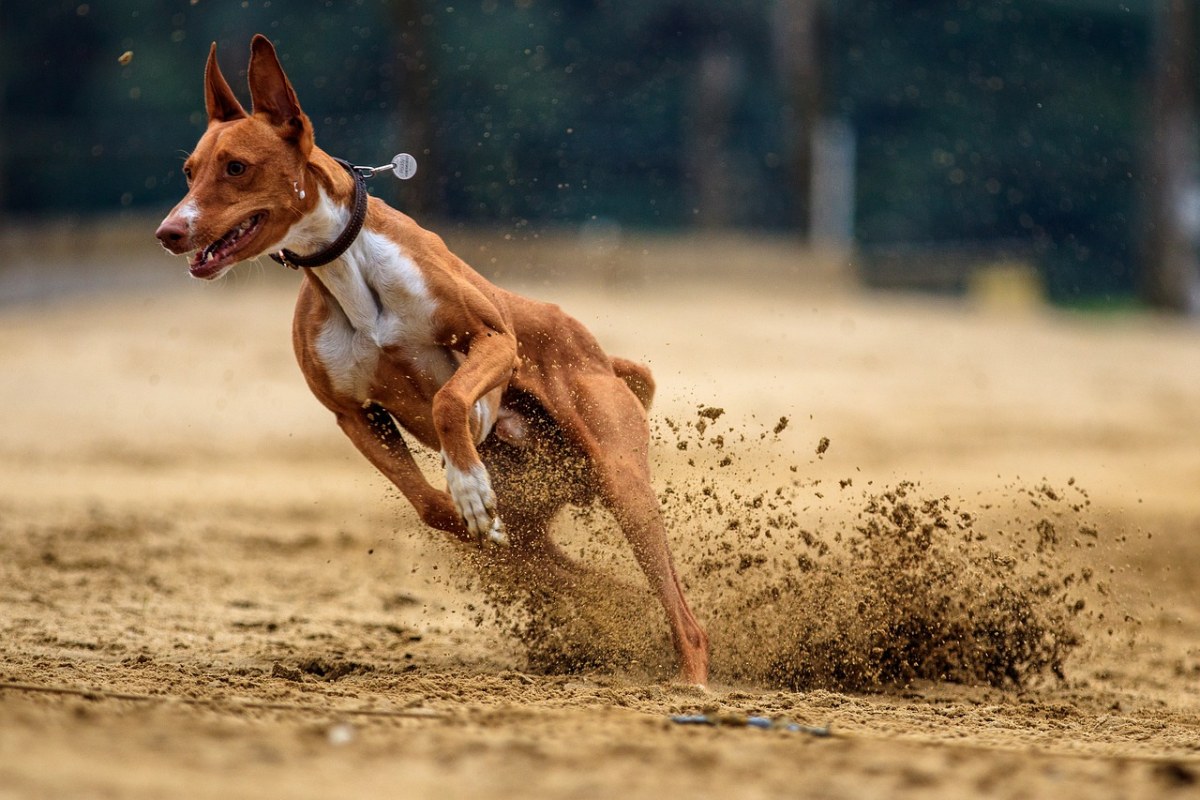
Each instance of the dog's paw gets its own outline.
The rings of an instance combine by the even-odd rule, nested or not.
[[[487,470],[481,463],[477,463],[465,470],[458,468],[443,455],[448,489],[455,506],[471,534],[481,542],[507,543],[507,539],[496,511],[496,499]]]
[[[497,515],[493,520],[486,537],[489,542],[500,545],[508,545],[509,541],[506,529],[501,519]]]

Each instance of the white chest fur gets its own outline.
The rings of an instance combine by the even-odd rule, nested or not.
[[[318,356],[326,368],[335,389],[362,402],[371,401],[370,390],[378,369],[378,363],[384,348],[396,348],[411,365],[440,386],[453,374],[456,364],[448,352],[434,341],[433,316],[436,305],[418,268],[400,246],[390,238],[365,230],[343,258],[325,268],[318,276],[338,302],[316,339]]]
[[[334,298],[330,314],[316,337],[316,353],[336,391],[364,403],[371,399],[371,390],[384,348],[399,348],[420,369],[440,385],[453,374],[455,364],[447,352],[435,343],[433,328],[434,300],[419,269],[397,241],[368,229],[363,231],[344,255],[336,261],[315,269],[314,274]],[[298,252],[307,252],[336,237],[348,219],[348,211],[329,201],[322,191],[318,208],[290,231],[286,241],[296,243]]]

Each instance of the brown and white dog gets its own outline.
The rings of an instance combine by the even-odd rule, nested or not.
[[[467,542],[509,546],[510,563],[527,563],[567,576],[582,570],[549,539],[548,523],[565,504],[601,500],[614,515],[666,613],[682,681],[707,683],[708,637],[687,605],[668,547],[660,506],[649,479],[647,415],[655,384],[645,366],[607,355],[584,326],[558,308],[499,289],[450,252],[439,237],[367,193],[361,175],[315,146],[313,130],[268,38],[253,38],[248,74],[253,113],[246,113],[219,70],[214,42],[204,74],[208,127],[184,165],[189,191],[155,232],[162,245],[175,255],[194,251],[189,270],[197,278],[214,280],[239,262],[265,254],[305,269],[294,317],[292,344],[308,385],[363,455],[401,490],[425,523]],[[442,455],[449,492],[431,486],[415,461],[399,429]],[[564,465],[557,475],[545,476],[546,465]]]

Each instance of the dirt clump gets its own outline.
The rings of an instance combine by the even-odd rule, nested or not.
[[[338,659],[328,660],[320,658],[310,658],[299,662],[297,671],[323,681],[333,682],[351,675],[358,675],[373,672],[374,668],[372,665]]]

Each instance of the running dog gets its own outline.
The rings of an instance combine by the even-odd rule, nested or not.
[[[174,255],[190,254],[190,274],[211,281],[242,261],[266,254],[286,265],[304,268],[293,324],[293,349],[311,390],[362,454],[401,490],[427,525],[479,546],[509,548],[512,563],[535,563],[565,576],[582,570],[549,537],[550,520],[565,504],[600,501],[613,513],[666,614],[682,681],[703,685],[708,681],[708,637],[686,602],[668,546],[661,510],[649,477],[647,412],[655,387],[645,366],[606,354],[584,326],[554,305],[529,299],[494,286],[448,250],[441,238],[366,192],[364,172],[316,147],[313,129],[267,37],[253,38],[248,73],[252,112],[245,111],[220,71],[212,44],[204,77],[208,126],[183,167],[189,191],[156,230],[158,241]],[[442,455],[448,490],[432,487],[414,460],[402,432]],[[559,474],[544,475],[547,463],[564,465]]]

